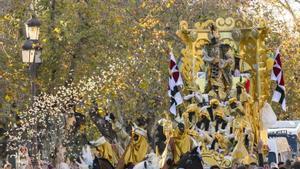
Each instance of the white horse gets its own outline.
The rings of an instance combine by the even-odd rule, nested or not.
[[[62,162],[58,164],[56,168],[59,169],[70,169],[69,165],[67,163],[63,162]]]
[[[5,164],[3,169],[12,169],[12,165],[7,161],[6,160],[6,164]]]
[[[56,163],[56,169],[70,169],[69,165],[65,162],[65,158],[66,148],[61,145],[59,145],[58,150],[57,154],[56,152],[56,156],[57,160],[56,158],[57,165]]]
[[[159,159],[156,155],[155,153],[151,153],[146,156],[146,160],[143,161],[134,166],[134,168],[132,169],[159,169],[160,167],[159,163]]]
[[[19,169],[27,169],[31,167],[31,160],[28,153],[28,148],[24,146],[21,146],[18,150],[16,157],[16,167]]]
[[[89,169],[92,165],[93,167],[93,161],[94,157],[91,151],[90,145],[89,147],[88,145],[82,148],[82,157],[80,157],[80,163],[78,162],[75,163],[79,166],[79,169]]]

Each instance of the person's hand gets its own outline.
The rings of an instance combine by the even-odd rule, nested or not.
[[[220,62],[220,60],[218,56],[215,56],[213,60],[213,64],[216,64]]]
[[[171,51],[171,47],[169,43],[162,46],[162,47],[166,55],[169,56],[169,55]]]

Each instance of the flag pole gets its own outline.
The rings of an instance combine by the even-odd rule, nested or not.
[[[256,102],[257,102],[256,106],[257,116],[258,120],[256,125],[258,130],[257,137],[258,135],[257,141],[256,139],[257,143],[258,143],[261,137],[261,119],[260,109],[261,101],[260,103],[261,92],[261,88],[260,84],[261,84],[260,72],[259,67],[260,67],[259,62],[259,47],[260,49],[259,39],[256,39],[256,61],[255,59],[256,65],[256,96]]]

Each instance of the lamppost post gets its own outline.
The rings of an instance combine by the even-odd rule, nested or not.
[[[22,61],[29,64],[30,80],[31,86],[32,104],[34,104],[34,97],[36,96],[37,92],[35,80],[37,76],[37,66],[42,62],[41,59],[41,52],[42,48],[38,40],[39,34],[39,28],[41,24],[39,20],[37,19],[35,15],[33,15],[31,19],[28,20],[25,24],[26,32],[26,36],[27,40],[25,42],[22,47]],[[37,117],[32,117],[34,118],[33,131],[34,131],[32,141],[32,156],[33,160],[32,161],[33,169],[39,168],[38,167],[38,121]]]

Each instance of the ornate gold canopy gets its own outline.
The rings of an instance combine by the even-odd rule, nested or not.
[[[201,71],[206,72],[206,67],[203,60],[202,51],[205,45],[209,43],[210,24],[213,24],[216,28],[219,34],[219,40],[224,44],[229,44],[233,50],[233,56],[239,58],[243,64],[241,67],[241,72],[247,72],[250,76],[251,85],[250,92],[251,95],[254,100],[254,103],[251,108],[252,123],[256,142],[261,138],[266,143],[267,138],[266,131],[261,127],[260,110],[270,96],[270,75],[273,64],[273,59],[268,58],[265,44],[265,40],[268,30],[263,20],[259,24],[255,25],[249,21],[231,18],[228,18],[219,18],[215,20],[208,20],[204,22],[197,22],[191,29],[186,21],[181,21],[180,24],[179,29],[176,34],[186,46],[181,52],[183,54],[181,71],[187,86],[194,88],[196,77],[197,79],[197,72]]]
[[[180,37],[182,41],[187,47],[181,51],[183,56],[182,61],[183,62],[182,69],[182,73],[188,86],[192,86],[198,71],[205,69],[203,60],[202,59],[202,48],[209,42],[208,35],[210,31],[209,26],[210,24],[214,24],[220,36],[220,41],[223,43],[228,44],[234,49],[235,53],[234,52],[235,57],[239,57],[245,64],[242,68],[246,69],[250,69],[252,83],[251,92],[252,96],[262,104],[270,96],[269,91],[270,84],[269,80],[269,76],[272,64],[270,66],[270,61],[267,56],[267,52],[264,41],[267,34],[267,29],[263,21],[259,25],[253,26],[251,22],[239,19],[236,19],[230,18],[219,18],[215,20],[208,20],[204,22],[197,22],[191,30],[186,21],[181,21],[179,29],[176,34]]]

